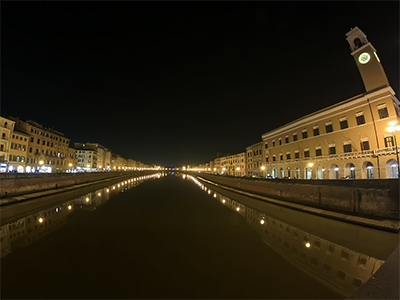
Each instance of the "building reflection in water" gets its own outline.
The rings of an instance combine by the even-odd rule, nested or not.
[[[183,179],[189,179],[199,186],[202,190],[227,207],[235,211],[246,219],[246,223],[260,235],[263,242],[282,256],[293,265],[306,273],[326,286],[347,297],[355,291],[371,277],[380,267],[385,262],[383,261],[352,250],[345,247],[304,231],[267,215],[252,208],[247,207],[241,203],[212,190],[212,188],[208,187],[190,175],[182,175]]]
[[[118,183],[81,196],[77,198],[20,218],[14,222],[9,223],[1,226],[0,245],[1,243],[1,258],[11,253],[13,248],[21,247],[25,247],[39,240],[48,234],[60,228],[66,224],[67,219],[67,215],[77,209],[88,210],[92,211],[99,207],[108,201],[110,197],[126,191],[140,184],[145,180],[156,179],[168,175],[159,173],[151,175],[138,177],[124,180]]]

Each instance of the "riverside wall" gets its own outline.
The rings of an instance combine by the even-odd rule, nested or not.
[[[309,180],[248,178],[195,173],[196,175],[222,185],[278,199],[294,203],[336,211],[345,212],[353,214],[387,218],[399,220],[399,187],[400,179],[394,179],[349,180]]]
[[[44,173],[34,174],[20,174],[16,173],[10,174],[8,173],[0,174],[0,197],[5,198],[9,196],[14,196],[64,187],[107,179],[114,178],[129,174],[137,176],[147,171],[126,171],[120,172],[107,172],[63,173],[52,173],[48,174]]]

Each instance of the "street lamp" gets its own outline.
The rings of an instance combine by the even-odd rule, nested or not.
[[[397,143],[396,132],[400,132],[400,126],[395,124],[397,124],[397,121],[390,121],[389,124],[391,126],[387,127],[387,129],[388,132],[392,133],[394,139],[396,151],[397,165],[397,177],[400,178],[400,173],[399,158],[398,147]]]
[[[42,165],[44,164],[44,161],[40,160],[42,161],[39,161],[39,164]]]
[[[265,166],[261,166],[262,173],[262,177],[266,177],[264,175]]]

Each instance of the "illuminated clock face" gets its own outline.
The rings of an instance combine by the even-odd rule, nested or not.
[[[370,58],[370,55],[367,53],[365,52],[361,54],[360,53],[359,59],[358,59],[361,64],[367,64],[365,63],[369,62]]]

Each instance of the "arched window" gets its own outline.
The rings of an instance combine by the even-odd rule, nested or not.
[[[322,165],[319,165],[317,168],[317,179],[324,179],[324,172],[325,170]]]
[[[345,166],[345,171],[344,169],[345,173],[344,176],[347,177],[351,178],[349,179],[353,179],[357,178],[355,176],[355,165],[352,163],[347,163]]]
[[[398,169],[397,161],[393,159],[391,159],[387,161],[386,166],[386,177],[389,178],[399,178]]]
[[[334,164],[333,163],[330,167],[329,174],[329,179],[338,179],[339,177],[339,169],[338,165]]]
[[[282,178],[286,177],[284,175],[284,169],[282,168],[280,168],[280,177]]]
[[[374,177],[374,168],[372,163],[370,162],[368,162],[366,166],[367,172],[367,178],[369,179],[373,179]]]
[[[301,179],[301,176],[300,167],[296,167],[295,170],[295,178],[297,179]]]

